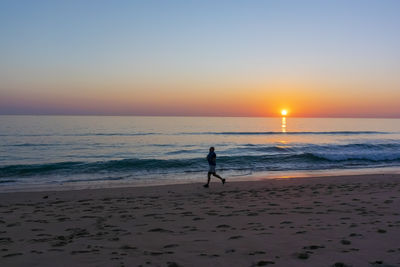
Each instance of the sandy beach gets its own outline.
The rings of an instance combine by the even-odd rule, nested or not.
[[[0,266],[266,266],[400,266],[400,175],[393,174],[281,179],[247,182],[227,182],[224,186],[214,179],[209,189],[204,189],[201,184],[193,184],[69,191],[0,193]]]

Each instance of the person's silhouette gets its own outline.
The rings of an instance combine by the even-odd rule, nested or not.
[[[207,183],[203,186],[208,189],[211,177],[211,174],[216,177],[220,179],[224,185],[226,180],[219,176],[216,172],[216,153],[213,151],[215,150],[214,147],[210,147],[209,152],[209,153],[206,158],[209,164],[208,177]]]

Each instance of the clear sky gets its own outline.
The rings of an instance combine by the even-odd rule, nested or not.
[[[96,114],[119,115],[204,115],[227,116],[278,116],[282,108],[288,109],[290,116],[323,117],[400,117],[400,1],[381,0],[291,1],[234,1],[148,0],[144,1],[58,0],[42,1],[0,0],[0,114]]]

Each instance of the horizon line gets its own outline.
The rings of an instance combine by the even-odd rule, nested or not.
[[[61,116],[77,116],[75,117],[84,116],[91,116],[96,117],[94,116],[115,117],[199,117],[216,118],[220,117],[225,118],[223,117],[230,118],[281,118],[285,117],[288,118],[327,118],[346,119],[344,118],[351,119],[400,119],[400,115],[396,116],[361,116],[351,115],[345,116],[341,115],[323,116],[324,115],[318,116],[295,116],[297,115],[289,116],[284,116],[280,115],[272,116],[264,116],[260,115],[260,116],[256,115],[252,116],[242,115],[244,116],[238,115],[184,115],[180,114],[172,115],[150,114],[90,114],[0,114],[0,116]]]

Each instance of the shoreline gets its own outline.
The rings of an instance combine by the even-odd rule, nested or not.
[[[400,203],[400,174],[373,174],[367,175],[269,179],[258,181],[240,181],[223,184],[213,180],[209,189],[204,189],[201,183],[139,187],[89,189],[62,191],[0,193],[0,266],[53,266],[57,262],[64,266],[132,266],[260,266],[272,264],[276,266],[330,266],[341,263],[345,266],[400,266],[400,214],[398,210]]]
[[[276,186],[287,186],[303,184],[311,184],[316,183],[320,184],[339,183],[352,183],[367,182],[371,180],[378,182],[383,182],[387,179],[400,179],[400,173],[395,172],[391,173],[369,173],[337,175],[303,176],[283,176],[268,178],[264,176],[254,176],[243,179],[227,180],[226,184],[239,188],[254,188],[273,185]],[[162,192],[166,190],[171,190],[184,191],[189,188],[194,189],[210,190],[202,188],[205,181],[189,181],[191,182],[150,184],[145,183],[141,184],[133,184],[129,183],[123,184],[119,184],[109,187],[102,187],[63,189],[56,190],[53,188],[38,188],[38,190],[28,190],[0,192],[0,202],[5,195],[43,195],[53,194],[66,196],[70,194],[76,195],[85,194],[118,194],[118,192],[130,193],[137,194],[153,192]],[[220,181],[212,176],[210,184],[210,189],[217,190],[224,190],[225,186],[220,186]],[[62,187],[60,184],[57,188]]]
[[[109,180],[101,181],[79,182],[62,183],[50,185],[51,184],[29,185],[0,185],[0,194],[4,193],[23,192],[36,192],[59,191],[64,191],[87,190],[116,188],[137,187],[141,188],[146,187],[161,186],[176,185],[193,184],[206,182],[206,172],[203,178],[191,178],[175,179],[169,178],[161,180],[151,178],[144,180]],[[224,176],[222,171],[222,176],[227,179],[227,182],[246,182],[293,178],[297,179],[316,178],[325,178],[341,176],[380,175],[384,174],[388,175],[391,174],[400,175],[400,167],[384,167],[380,168],[344,169],[314,170],[260,172],[249,175]],[[215,180],[212,176],[211,181]]]

